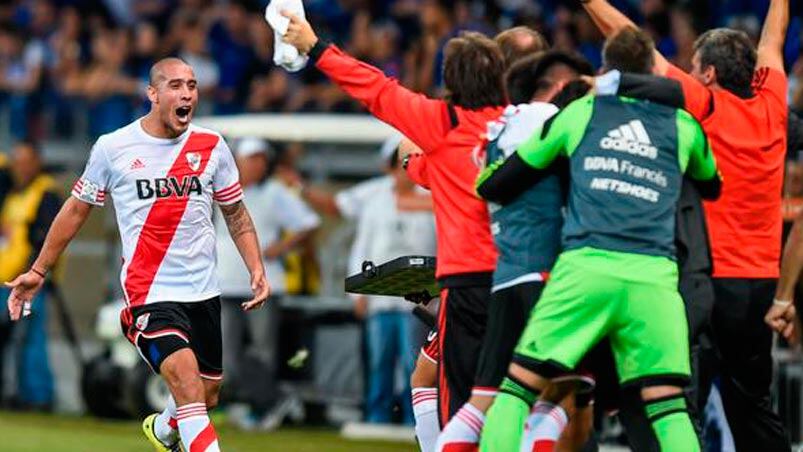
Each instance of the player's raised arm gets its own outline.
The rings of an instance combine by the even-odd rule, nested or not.
[[[756,68],[769,67],[784,73],[783,51],[789,20],[789,0],[771,0],[757,49],[757,59]]]
[[[30,302],[34,296],[41,288],[44,282],[46,274],[51,269],[65,249],[84,223],[92,208],[92,204],[70,197],[64,204],[55,218],[46,237],[40,253],[28,271],[20,275],[10,282],[6,282],[6,286],[12,289],[8,301],[8,308],[11,319],[15,321],[19,319],[23,313],[23,307]]]
[[[585,9],[605,37],[611,37],[624,28],[629,27],[639,28],[636,24],[621,12],[614,7],[606,0],[580,0]],[[653,73],[657,75],[665,75],[670,65],[664,56],[656,50]]]
[[[451,128],[450,118],[446,103],[412,91],[400,85],[397,80],[386,76],[382,71],[350,56],[333,45],[320,41],[308,21],[297,16],[288,14],[290,21],[287,31],[283,38],[285,42],[295,47],[303,54],[308,54],[318,69],[326,75],[350,96],[360,102],[377,118],[393,126],[413,141],[425,151],[431,151]]]

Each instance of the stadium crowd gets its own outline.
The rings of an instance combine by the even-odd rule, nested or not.
[[[273,34],[263,19],[264,0],[159,0],[137,1],[105,0],[13,0],[0,3],[0,104],[11,113],[10,131],[15,138],[59,138],[87,132],[92,139],[122,126],[147,111],[147,103],[142,94],[149,66],[159,58],[170,55],[180,56],[194,66],[201,94],[199,113],[230,114],[249,112],[351,112],[363,110],[314,70],[291,74],[271,64]],[[486,1],[472,0],[312,0],[304,3],[310,20],[318,25],[321,35],[341,44],[349,53],[382,69],[386,74],[399,78],[403,85],[420,92],[438,94],[443,85],[440,73],[443,43],[463,30],[478,30],[490,35],[519,23],[540,31],[559,50],[577,50],[599,68],[602,37],[577,2],[554,0],[534,2],[507,0]],[[719,25],[743,29],[757,40],[766,0],[726,1],[617,0],[612,3],[651,32],[659,50],[682,69],[690,69],[693,41],[703,31]],[[801,46],[800,17],[792,21],[786,52],[794,109],[803,110],[803,60],[799,58]]]
[[[339,44],[345,53],[318,42],[306,49],[320,68],[292,74],[273,65],[271,42],[274,35],[263,19],[264,2],[235,0],[115,1],[22,0],[0,4],[0,103],[10,114],[10,133],[16,138],[36,141],[87,134],[92,139],[125,126],[152,108],[143,94],[153,78],[152,66],[166,56],[179,56],[194,68],[201,100],[195,114],[233,114],[249,112],[361,112],[370,99],[371,91],[358,85],[372,78],[370,73],[355,82],[338,71],[355,64],[344,53],[376,66],[385,75],[398,78],[406,89],[439,97],[445,93],[445,43],[465,31],[479,31],[491,36],[514,25],[526,25],[543,33],[553,50],[577,52],[599,69],[604,35],[578,2],[551,0],[536,2],[501,0],[494,2],[450,0],[348,1],[306,1],[307,18],[321,38]],[[233,144],[246,201],[257,222],[263,259],[270,261],[293,249],[319,225],[319,219],[301,199],[323,212],[364,223],[395,213],[374,213],[392,206],[392,202],[369,201],[374,191],[352,189],[327,199],[296,180],[288,187],[274,179],[267,184],[268,144],[246,138]],[[681,70],[691,71],[695,40],[707,29],[723,25],[743,30],[758,42],[767,1],[705,2],[658,0],[621,0],[609,2],[640,24],[654,40],[656,49]],[[409,362],[410,336],[421,336],[421,331],[407,332],[410,316],[397,316],[397,310],[376,300],[357,299],[357,310],[366,318],[372,381],[368,390],[368,421],[388,422],[391,400],[377,400],[394,385],[383,360],[386,337],[381,334],[391,328],[399,330],[395,352]],[[381,152],[387,172],[382,189],[386,200],[418,197],[405,173],[429,183],[435,168],[446,168],[445,161],[425,168],[414,156],[411,170],[395,144]],[[789,107],[803,114],[803,20],[795,9],[783,51],[789,76]],[[265,310],[263,320],[244,322],[235,304],[251,297],[247,280],[225,291],[224,328],[266,330],[274,321]],[[351,260],[401,254],[432,254],[396,237],[396,243],[386,244],[376,234],[369,237],[358,230],[358,246],[372,250]],[[396,236],[401,224],[428,234],[432,230],[431,205],[425,201],[420,218],[405,214],[395,222],[362,224],[371,231],[387,226],[387,236]],[[452,123],[443,136],[480,108],[459,107],[447,116],[421,110],[418,120],[427,114]],[[452,288],[452,300],[467,303],[480,296],[462,280]],[[457,397],[439,413],[442,421],[469,411]],[[241,396],[256,405],[262,414],[275,402],[276,394]],[[480,125],[499,117],[504,105],[499,102],[472,106],[485,108]],[[384,112],[398,128],[416,129],[405,115]],[[488,273],[489,268],[467,268],[465,262],[443,278],[470,273]],[[263,358],[265,380],[275,379],[275,356]],[[450,350],[441,338],[440,351],[453,353],[449,360],[466,353],[464,340]],[[443,143],[429,136],[418,140],[431,153]],[[473,401],[477,388],[461,382],[449,391],[470,393]],[[240,348],[238,339],[224,344],[229,360]],[[717,179],[713,163],[701,170],[701,179]],[[470,192],[477,215],[487,215],[486,206]],[[232,269],[239,265],[236,249],[228,246]],[[31,145],[19,153],[39,158],[37,146]],[[479,389],[500,386],[501,373]],[[263,349],[275,347],[276,337],[265,338]],[[274,219],[270,203],[284,206]],[[464,439],[451,429],[442,438]],[[403,421],[411,425],[414,413],[405,411]],[[471,355],[479,353],[482,341],[475,341]],[[285,293],[284,287],[273,285],[276,296]],[[51,400],[30,402],[48,408]],[[464,247],[478,244],[462,239]],[[405,381],[413,368],[405,368]],[[573,66],[577,76],[585,71]],[[413,408],[408,399],[402,407]],[[488,225],[476,222],[477,230]],[[292,232],[281,239],[280,232]],[[474,182],[474,173],[465,179]]]

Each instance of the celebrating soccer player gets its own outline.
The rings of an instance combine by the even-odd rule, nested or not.
[[[445,427],[439,439],[438,451],[479,443],[481,426],[498,387],[505,375],[516,343],[526,323],[533,305],[539,297],[560,249],[560,231],[563,221],[565,165],[556,165],[551,174],[507,205],[490,204],[491,228],[500,255],[494,274],[487,329],[480,355],[474,391],[471,398]],[[551,101],[571,79],[592,74],[592,65],[579,56],[559,51],[551,51],[522,58],[511,66],[506,76],[507,93],[512,104],[506,108],[501,118],[489,124],[487,138],[491,142],[485,147],[487,164],[497,164],[513,153],[519,145],[559,109]],[[567,415],[563,408],[545,403],[536,408],[551,420],[566,423]],[[561,429],[557,429],[553,442],[557,440]],[[542,428],[531,433],[542,434]]]
[[[217,437],[207,413],[217,402],[222,380],[222,365],[219,284],[216,276],[215,235],[212,220],[213,200],[219,205],[231,235],[249,271],[253,298],[241,305],[246,311],[261,307],[270,292],[253,223],[242,201],[243,194],[234,160],[223,138],[215,132],[190,124],[198,99],[197,83],[192,68],[178,58],[165,58],[152,66],[147,94],[152,108],[147,115],[116,131],[100,137],[94,145],[85,170],[52,225],[39,255],[29,270],[8,284],[12,289],[8,302],[11,319],[18,320],[28,308],[31,299],[42,286],[46,275],[87,218],[93,206],[103,206],[108,195],[112,196],[123,246],[121,281],[127,305],[121,315],[124,333],[154,371],[162,375],[172,395],[164,412],[150,416],[142,423],[145,434],[157,451],[195,451],[215,452],[220,450]]]
[[[700,122],[709,138],[725,182],[721,199],[704,205],[710,235],[714,267],[713,277],[715,300],[711,320],[716,356],[706,357],[712,362],[720,358],[719,367],[723,404],[737,449],[744,450],[789,451],[788,437],[778,415],[773,411],[770,396],[772,376],[772,334],[763,322],[763,315],[771,306],[778,276],[782,228],[781,198],[786,146],[787,114],[787,80],[784,72],[783,49],[789,17],[789,0],[772,0],[757,49],[744,32],[727,29],[716,29],[706,32],[695,42],[692,73],[688,74],[670,64],[658,51],[653,72],[681,81],[685,96],[685,108]],[[603,33],[609,36],[633,23],[604,0],[586,0],[584,6]],[[710,380],[700,383],[701,399],[706,399]]]
[[[537,395],[548,387],[551,380],[571,372],[591,347],[604,337],[610,338],[621,384],[641,386],[642,403],[651,420],[656,443],[665,451],[699,451],[699,444],[686,410],[681,386],[689,377],[689,351],[684,307],[678,293],[674,243],[675,211],[683,173],[699,181],[700,194],[713,199],[719,195],[719,180],[708,143],[698,123],[686,111],[660,103],[608,95],[581,97],[548,121],[500,165],[490,166],[479,180],[478,193],[489,200],[506,204],[529,186],[521,181],[538,181],[548,176],[550,163],[562,156],[570,161],[570,189],[567,218],[563,227],[563,248],[544,291],[518,343],[510,369],[489,412],[480,447],[485,451],[518,450],[528,412]],[[605,42],[605,56],[630,56],[629,70],[649,73],[653,64],[653,42],[644,33],[628,27]]]

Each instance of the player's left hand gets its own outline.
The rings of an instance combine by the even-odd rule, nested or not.
[[[251,286],[254,297],[250,300],[241,304],[241,306],[244,311],[248,311],[262,307],[265,303],[270,295],[271,291],[270,285],[265,275],[264,270],[260,269],[260,271],[252,272],[251,277]]]
[[[287,30],[282,39],[285,43],[289,44],[295,47],[303,54],[308,54],[313,47],[318,42],[318,38],[308,21],[294,14],[283,11],[282,15],[290,20]]]

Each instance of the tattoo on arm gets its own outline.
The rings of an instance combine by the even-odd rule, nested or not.
[[[242,201],[240,201],[234,204],[220,207],[230,233],[233,240],[244,234],[255,232],[255,228],[249,213]]]

